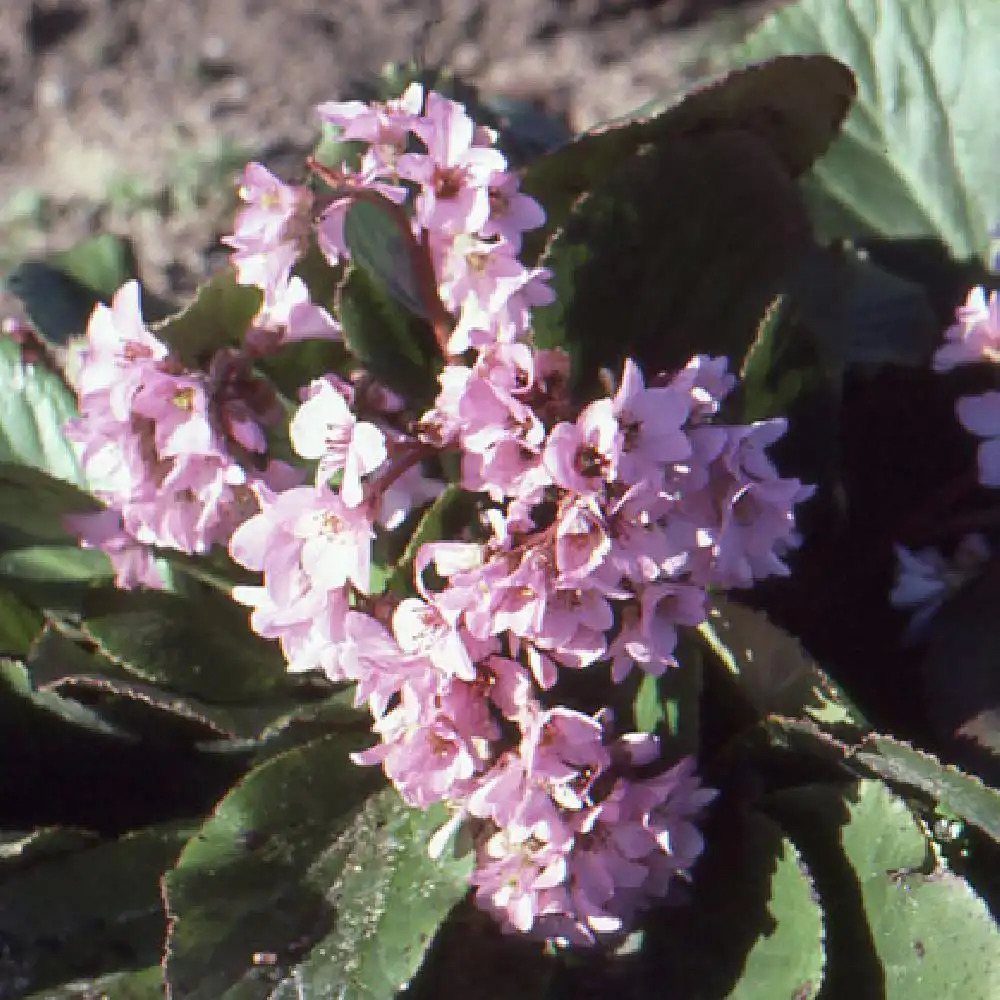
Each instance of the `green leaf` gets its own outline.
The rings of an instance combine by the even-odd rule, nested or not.
[[[0,553],[0,575],[17,580],[28,580],[69,583],[108,582],[114,574],[107,554],[98,550],[85,550],[77,547],[48,545],[44,546],[31,546]]]
[[[74,486],[31,466],[0,462],[0,537],[7,546],[18,547],[44,543],[65,543],[72,538],[64,525],[65,515],[91,512],[99,509],[99,505],[93,497]]]
[[[122,737],[122,733],[103,719],[98,713],[54,692],[35,689],[29,672],[22,663],[9,659],[0,659],[0,718],[4,719],[6,740],[9,746],[16,746],[15,727],[23,732],[37,731],[38,721],[51,732],[60,722],[105,736]],[[38,719],[45,715],[44,721]]]
[[[0,883],[19,872],[56,857],[92,847],[99,839],[92,832],[64,827],[44,827],[22,834],[0,834]]]
[[[25,604],[14,592],[0,588],[0,655],[17,657],[24,655],[41,632],[43,623],[42,616],[34,609]]]
[[[21,300],[30,319],[45,339],[53,345],[64,346],[72,337],[83,334],[95,306],[100,302],[108,303],[117,289],[129,279],[138,277],[134,251],[130,242],[109,234],[102,234],[88,239],[68,250],[53,255],[47,259],[26,261],[7,276],[6,283],[12,293]]]
[[[76,416],[76,404],[73,395],[61,379],[41,364],[23,363],[19,346],[10,339],[0,337],[0,462],[22,464],[42,470],[57,478],[76,485],[86,485],[73,447],[63,434],[63,425],[71,418]]]
[[[275,1000],[297,1000],[297,989],[304,989],[307,995],[335,996],[344,1000],[391,1000],[406,988],[419,969],[431,939],[454,905],[465,895],[472,857],[431,859],[426,852],[429,839],[446,818],[441,806],[422,811],[407,808],[391,788],[369,798],[345,833],[319,863],[314,876],[320,885],[329,886],[328,897],[341,903],[336,924],[314,947],[297,969],[297,977],[285,981],[274,995]]]
[[[86,594],[83,628],[87,636],[97,643],[98,649],[114,663],[143,680],[165,687],[172,691],[219,704],[247,702],[288,690],[290,685],[278,646],[253,634],[248,627],[247,612],[219,594],[207,591],[195,598],[154,591],[121,591],[104,589]]]
[[[53,267],[91,292],[103,302],[109,302],[117,290],[127,281],[138,276],[138,266],[132,241],[109,234],[98,234],[65,251],[58,252],[49,259]]]
[[[272,757],[246,775],[218,805],[216,810],[184,850],[164,884],[171,924],[165,967],[172,994],[192,1000],[231,1000],[272,996],[276,981],[341,919],[336,900],[329,898],[331,880],[315,873],[327,852],[336,851],[364,799],[381,783],[377,770],[354,766],[346,754],[357,747],[356,738],[327,737]],[[253,961],[256,952],[279,955],[278,968],[262,968]]]
[[[837,4],[824,0],[804,0],[783,6],[756,31],[737,54],[739,60],[753,61],[792,51],[830,54],[850,66],[857,78],[858,98],[841,135],[807,180],[805,187],[821,239],[872,234],[887,236],[941,238],[957,259],[987,258],[989,229],[1000,221],[1000,186],[996,182],[996,165],[1000,156],[998,133],[983,116],[983,95],[1000,92],[1000,68],[993,43],[1000,34],[1000,6],[992,0],[851,0]]]
[[[828,58],[785,57],[734,72],[702,85],[677,100],[655,101],[624,119],[603,124],[529,166],[524,175],[522,189],[544,204],[548,222],[540,232],[526,234],[526,257],[529,261],[537,257],[548,238],[565,224],[573,205],[580,196],[604,183],[644,146],[650,143],[665,147],[695,136],[740,130],[764,142],[793,177],[803,172],[824,152],[836,134],[854,95],[854,82],[847,68]]]
[[[379,280],[364,268],[352,266],[339,290],[337,312],[341,322],[345,342],[359,364],[368,370],[374,377],[400,394],[409,402],[420,405],[433,399],[436,389],[436,379],[431,365],[429,348],[430,332],[425,323],[401,306],[386,290]]]
[[[708,619],[697,630],[718,662],[728,671],[740,694],[758,717],[773,715],[808,718],[825,727],[847,726],[852,728],[865,728],[865,723],[859,712],[807,653],[797,639],[771,622],[763,612],[754,610],[714,593],[710,599]]]
[[[202,368],[216,351],[225,347],[240,347],[253,319],[260,310],[263,293],[256,287],[238,284],[233,269],[227,269],[217,274],[199,288],[194,301],[179,313],[151,327],[152,331],[177,357],[187,367]]]
[[[165,995],[162,969],[156,965],[140,971],[116,972],[90,980],[72,982],[33,993],[23,1000],[163,1000]]]
[[[166,924],[159,884],[160,876],[173,862],[191,831],[187,825],[174,823],[146,829],[110,842],[49,859],[0,882],[0,910],[4,915],[6,959],[14,961],[5,970],[10,980],[20,982],[22,990],[39,990],[82,977],[90,977],[128,965],[151,966],[158,961]]]
[[[775,928],[760,935],[748,955],[742,975],[729,996],[729,1000],[756,1000],[761,997],[794,997],[798,1000],[807,1000],[818,995],[824,968],[823,922],[812,881],[798,852],[790,841],[783,838],[772,876],[768,909]]]
[[[415,269],[414,255],[418,248],[403,211],[388,201],[378,205],[362,200],[354,202],[347,213],[344,225],[344,236],[353,260],[389,292],[394,300],[402,304],[410,313],[428,319],[425,287]]]
[[[664,756],[671,757],[698,753],[700,748],[700,722],[703,679],[703,649],[687,634],[681,634],[676,655],[679,665],[676,669],[670,669],[658,677],[643,673],[639,681],[633,705],[636,726],[642,731],[656,733],[664,744]]]
[[[888,1000],[913,1000],[945,996],[987,998],[1000,995],[1000,935],[989,911],[967,883],[946,868],[905,803],[878,781],[862,781],[844,797],[833,786],[808,786],[776,794],[768,801],[804,854],[815,879],[828,924],[828,983],[831,996],[883,996]]]
[[[876,734],[868,737],[861,745],[851,750],[851,757],[885,779],[920,791],[949,812],[979,827],[996,841],[1000,841],[1000,792],[983,784],[978,778],[950,765],[945,765],[934,756],[891,737]]]
[[[809,223],[798,192],[781,162],[762,139],[736,129],[680,138],[665,146],[645,148],[579,202],[551,243],[541,263],[552,269],[556,302],[534,312],[535,341],[541,346],[566,346],[574,360],[574,382],[586,390],[595,385],[598,366],[609,366],[617,374],[626,355],[638,359],[650,377],[660,370],[677,370],[696,352],[742,358],[754,338],[759,319],[771,301],[785,288],[788,270],[811,245]]]
[[[643,951],[654,988],[646,995],[658,997],[667,986],[668,994],[705,1000],[816,997],[823,979],[824,961],[823,917],[814,895],[811,877],[797,851],[775,823],[759,813],[732,814],[724,812],[714,817],[706,830],[706,853],[695,868],[693,897],[684,905],[661,910],[647,933]]]

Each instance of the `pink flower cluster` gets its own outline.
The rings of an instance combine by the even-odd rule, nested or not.
[[[476,898],[509,929],[584,943],[621,930],[636,912],[686,874],[702,849],[694,820],[715,793],[702,787],[689,760],[650,778],[659,752],[654,736],[619,731],[610,711],[587,712],[558,703],[562,672],[609,667],[616,682],[636,667],[654,676],[674,666],[678,629],[704,620],[707,588],[743,586],[788,571],[782,557],[797,544],[792,511],[812,490],[778,475],[766,452],[786,426],[777,420],[736,427],[717,422],[720,405],[735,383],[723,359],[696,357],[681,371],[649,380],[630,359],[613,393],[579,407],[569,398],[567,355],[533,347],[531,310],[554,299],[545,268],[528,268],[518,259],[523,233],[545,221],[541,206],[522,193],[491,133],[475,124],[461,105],[415,86],[384,106],[351,103],[321,105],[323,119],[366,148],[357,165],[321,171],[333,193],[318,199],[317,243],[332,264],[350,258],[344,218],[356,199],[376,200],[403,221],[434,282],[427,312],[448,317],[436,331],[443,361],[433,407],[415,419],[403,400],[327,375],[308,386],[290,427],[293,450],[316,465],[315,484],[277,491],[259,479],[250,485],[261,509],[234,530],[229,551],[238,563],[264,575],[259,586],[237,588],[234,597],[252,608],[252,628],[281,644],[291,670],[322,670],[334,681],[350,681],[373,715],[378,744],[356,756],[361,764],[379,764],[407,802],[421,808],[445,802],[453,818],[431,845],[436,851],[460,822],[477,832]],[[445,486],[426,472],[453,467],[476,515],[461,536],[428,541],[415,554],[409,597],[387,591],[373,571],[373,542]],[[232,239],[241,278],[269,289],[286,281],[301,194],[268,176],[259,182],[275,217],[245,212]]]
[[[109,554],[119,587],[157,587],[165,585],[152,546],[199,554],[227,543],[233,528],[258,508],[251,488],[265,482],[276,488],[297,480],[297,469],[266,461],[267,442],[263,428],[281,418],[281,410],[268,386],[252,374],[243,355],[228,349],[217,351],[207,372],[186,371],[142,321],[138,283],[130,281],[117,292],[110,307],[98,305],[90,321],[76,379],[80,416],[67,423],[66,435],[78,445],[83,468],[96,496],[107,505],[103,512],[69,518],[68,527],[78,533],[84,546],[101,548]]]
[[[933,365],[936,371],[945,372],[963,364],[982,362],[1000,364],[1000,295],[996,292],[987,293],[983,286],[971,289],[964,305],[957,310],[956,321],[945,333],[946,342],[935,354]],[[955,403],[959,422],[973,434],[985,439],[978,449],[979,481],[987,487],[1000,487],[1000,391],[993,390],[979,395],[962,397]]]

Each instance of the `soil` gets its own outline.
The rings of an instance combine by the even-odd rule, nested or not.
[[[24,255],[64,248],[93,232],[107,230],[134,237],[145,278],[154,290],[182,296],[222,259],[217,239],[229,222],[235,176],[248,158],[259,158],[285,177],[300,174],[303,156],[316,139],[315,103],[350,97],[387,62],[415,58],[427,64],[447,64],[487,92],[529,99],[566,118],[574,130],[627,111],[706,72],[719,46],[738,39],[774,0],[424,0],[2,0],[0,21],[0,274]]]

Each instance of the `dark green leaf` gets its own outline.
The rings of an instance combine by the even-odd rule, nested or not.
[[[795,304],[800,322],[813,337],[831,374],[839,376],[850,366],[874,366],[890,364],[926,367],[940,338],[939,324],[927,294],[919,285],[876,266],[850,247],[833,249],[816,249],[804,257],[794,275],[791,298]]]
[[[796,850],[773,822],[758,813],[734,814],[719,806],[720,813],[706,827],[706,853],[695,868],[692,900],[655,914],[640,955],[647,968],[648,990],[643,996],[661,996],[666,986],[672,995],[703,1000],[816,997],[823,977],[824,959],[823,918],[813,894],[811,879]]]
[[[472,866],[471,854],[459,859],[446,855],[437,861],[428,857],[426,845],[447,814],[439,806],[423,812],[406,807],[393,789],[387,789],[368,799],[337,843],[321,858],[313,876],[320,886],[329,886],[328,898],[338,902],[338,920],[298,966],[296,978],[284,982],[274,995],[275,1000],[297,1000],[297,989],[320,996],[335,996],[344,1000],[391,1000],[407,987],[419,969],[431,939],[454,905],[465,895]]]
[[[60,722],[106,736],[123,737],[123,733],[102,719],[100,715],[71,699],[62,697],[54,692],[35,689],[29,672],[22,663],[4,658],[0,663],[0,718],[9,717],[7,724],[11,727],[5,734],[7,745],[12,748],[17,745],[13,728],[13,717],[17,716],[18,728],[30,731],[39,714],[49,717],[41,725],[51,728]]]
[[[138,277],[138,267],[134,248],[131,241],[109,234],[99,234],[81,242],[68,250],[56,253],[48,261],[54,268],[97,296],[100,301],[109,303],[117,290],[130,279]]]
[[[425,323],[402,307],[366,269],[352,265],[340,289],[337,310],[342,325],[345,342],[359,364],[368,370],[374,377],[399,393],[407,400],[418,405],[429,402],[436,392],[436,382],[427,347],[431,333]]]
[[[84,613],[84,631],[111,661],[144,680],[176,692],[220,704],[241,703],[287,691],[289,684],[279,648],[249,631],[246,610],[210,590],[190,599],[166,592],[98,590],[87,595]]]
[[[90,496],[72,485],[31,466],[0,462],[0,537],[9,544],[30,545],[41,543],[65,543],[73,538],[63,523],[65,515],[97,511],[100,505]]]
[[[872,735],[851,752],[851,757],[885,779],[917,790],[930,797],[945,810],[979,827],[995,840],[1000,842],[1000,792],[983,784],[978,778],[950,765],[945,765],[934,756],[888,736]]]
[[[347,751],[358,748],[357,738],[328,737],[275,756],[254,769],[220,802],[211,818],[188,844],[164,884],[171,921],[165,970],[173,995],[192,1000],[230,1000],[271,997],[277,980],[340,920],[339,901],[331,895],[331,879],[317,874],[316,865],[331,851],[336,852],[365,798],[381,783],[379,772],[351,764]],[[254,963],[254,953],[276,954],[277,967],[263,967]]]
[[[160,874],[170,867],[191,830],[181,823],[154,827],[87,849],[50,859],[0,883],[0,910],[3,914],[5,955],[13,958],[9,981],[20,981],[22,990],[35,990],[129,966],[147,966],[157,963],[166,927],[159,885]]]
[[[94,846],[99,837],[87,831],[64,827],[45,827],[22,834],[0,834],[0,883],[13,875],[58,856],[69,854]]]
[[[77,547],[48,545],[44,546],[31,546],[4,552],[0,556],[0,575],[15,580],[27,580],[84,583],[91,581],[108,582],[114,574],[107,554],[98,550],[85,550]]]
[[[420,548],[424,543],[447,538],[449,528],[455,526],[456,514],[464,508],[469,498],[456,484],[449,484],[444,490],[423,512],[407,542],[403,553],[390,570],[387,588],[403,595],[414,593],[413,564]]]
[[[43,623],[42,617],[37,611],[26,604],[12,591],[0,588],[0,656],[9,656],[16,657],[24,655],[41,632]]]
[[[805,170],[827,149],[847,112],[855,90],[850,71],[829,58],[793,56],[742,69],[703,85],[680,98],[654,102],[625,119],[604,123],[564,147],[532,164],[525,172],[522,188],[541,202],[547,211],[547,226],[539,232],[527,234],[526,250],[529,261],[539,254],[547,238],[565,224],[576,199],[604,183],[647,143],[666,148],[684,139],[741,130],[764,142],[789,174],[796,176]]]
[[[152,327],[153,333],[188,367],[201,369],[216,351],[225,347],[240,347],[253,319],[261,308],[262,294],[259,288],[238,284],[233,269],[227,269],[217,274],[200,287],[193,302],[177,314]]]
[[[25,261],[8,276],[6,282],[11,291],[21,300],[30,319],[49,344],[63,347],[72,337],[83,334],[95,306],[100,302],[108,303],[121,285],[138,275],[134,251],[131,242],[109,234],[101,234],[88,239],[66,251],[55,254],[44,260]],[[147,316],[163,309],[162,304],[145,295]]]
[[[678,667],[668,670],[659,677],[643,674],[640,679],[634,704],[636,726],[643,731],[656,733],[663,742],[667,756],[679,756],[698,753],[700,746],[700,721],[702,688],[703,652],[698,643],[685,634],[681,636],[677,651]]]
[[[987,258],[989,229],[1000,221],[1000,186],[996,182],[996,166],[1000,153],[998,133],[983,117],[983,95],[1000,91],[1000,68],[993,43],[1000,34],[1000,6],[992,0],[853,0],[849,3],[832,3],[827,0],[804,0],[783,6],[753,34],[737,56],[753,61],[791,51],[828,53],[849,65],[857,77],[858,99],[841,136],[808,178],[806,188],[821,239],[870,234],[911,237],[928,236],[941,238],[957,259]]]
[[[711,595],[708,619],[698,630],[717,660],[730,674],[740,693],[758,717],[777,715],[808,718],[826,727],[846,726],[863,729],[865,723],[857,710],[807,653],[797,639],[771,622],[763,612],[753,610],[720,595]]]
[[[165,995],[162,969],[157,965],[140,971],[115,972],[92,980],[77,981],[46,989],[28,996],[23,1000],[163,1000]]]
[[[626,355],[640,360],[649,375],[682,367],[695,352],[743,358],[754,337],[761,314],[785,285],[786,273],[811,244],[808,221],[795,186],[781,163],[764,142],[747,132],[734,130],[687,137],[639,153],[579,203],[549,247],[542,262],[553,270],[557,302],[534,312],[535,340],[542,346],[565,346],[574,358],[574,381],[590,389],[602,364],[617,371]]]
[[[388,291],[391,296],[411,313],[428,319],[425,291],[414,265],[414,256],[419,250],[402,210],[388,202],[381,206],[368,201],[355,201],[348,211],[344,225],[344,236],[354,261]]]

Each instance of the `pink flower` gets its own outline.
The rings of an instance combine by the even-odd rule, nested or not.
[[[977,396],[961,397],[956,404],[956,410],[960,423],[973,434],[986,439],[979,447],[977,452],[980,484],[990,487],[1000,487],[1000,391],[991,391]]]
[[[137,281],[129,280],[115,293],[110,307],[98,303],[87,325],[87,344],[81,356],[81,364],[75,381],[82,409],[93,405],[98,398],[106,400],[111,416],[120,421],[128,420],[133,397],[156,364],[166,358],[169,349],[147,330],[142,318],[140,304],[140,287]]]
[[[583,495],[592,493],[614,480],[622,447],[622,436],[611,399],[603,399],[587,404],[574,425],[566,422],[558,424],[550,431],[543,454],[544,465],[557,485]]]
[[[79,536],[79,544],[86,549],[99,549],[107,554],[115,574],[115,586],[126,590],[138,587],[147,587],[151,589],[164,589],[166,583],[156,564],[155,554],[150,547],[139,543],[124,529],[120,512],[111,507],[98,512],[73,515],[67,515],[64,519],[65,529]]]
[[[423,87],[415,82],[410,84],[399,98],[380,103],[370,103],[358,101],[338,102],[327,102],[318,106],[317,111],[321,120],[340,129],[339,139],[356,140],[379,146],[402,146],[408,133],[418,121],[423,103]]]
[[[506,160],[500,151],[473,144],[477,138],[475,124],[460,105],[431,91],[427,97],[425,117],[413,126],[413,130],[423,141],[427,149],[427,154],[409,153],[400,157],[396,166],[400,176],[422,185],[415,204],[415,220],[424,229],[451,235],[476,232],[487,222],[490,210],[488,182],[492,176],[506,168]]]
[[[406,653],[415,654],[426,657],[436,668],[446,675],[468,681],[475,680],[477,675],[467,648],[455,625],[456,614],[447,616],[436,606],[417,598],[404,598],[397,606],[393,615],[393,631],[400,648]]]
[[[659,466],[689,458],[692,446],[682,428],[691,410],[690,394],[674,387],[646,388],[642,373],[631,359],[626,359],[621,383],[613,401],[613,410],[623,433],[622,451],[618,466],[618,477],[626,484],[634,484],[647,479],[656,484],[662,476]]]
[[[511,246],[517,252],[521,246],[523,232],[538,228],[544,224],[546,216],[544,210],[536,200],[520,192],[518,175],[504,170],[492,175],[489,181],[489,196],[490,214],[478,233],[486,239],[499,238]]]
[[[311,384],[309,397],[300,407],[290,425],[291,443],[302,458],[320,460],[316,476],[317,484],[325,482],[335,473],[344,471],[340,494],[347,506],[356,507],[364,501],[361,479],[382,465],[388,455],[383,431],[371,423],[357,421],[343,395],[326,379],[317,379]]]
[[[961,364],[983,361],[1000,362],[1000,295],[995,290],[988,295],[984,287],[971,288],[964,305],[956,311],[957,322],[946,330],[945,335],[947,343],[937,350],[933,360],[934,371],[945,372]]]

